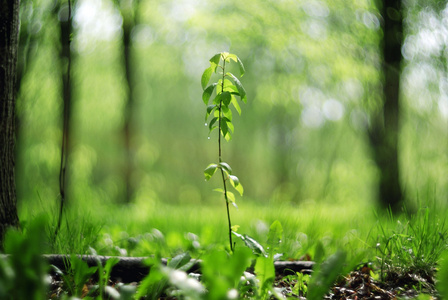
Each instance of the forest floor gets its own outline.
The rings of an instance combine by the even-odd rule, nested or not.
[[[372,275],[372,270],[366,264],[364,266],[351,272],[345,276],[340,276],[328,292],[324,298],[329,300],[342,299],[382,299],[386,300],[403,299],[412,299],[412,298],[437,300],[437,292],[435,288],[435,279],[431,276],[420,274],[398,274],[400,273],[389,274],[384,281],[375,280]],[[307,283],[299,284],[297,276],[292,276],[277,274],[274,285],[286,299],[299,299],[306,300],[306,289]],[[67,288],[63,279],[59,276],[53,274],[49,294],[49,299],[61,299],[62,295],[67,293]],[[98,292],[94,289],[99,285],[93,277],[83,285],[81,298],[90,297],[98,297]],[[132,282],[124,284],[119,280],[109,280],[108,286],[116,290],[121,286],[126,285],[137,288],[142,282]],[[174,300],[179,298],[164,294],[158,300]],[[312,270],[304,270],[303,274],[312,274]],[[105,296],[105,299],[117,299],[112,295],[110,296]],[[246,299],[251,299],[250,294],[240,297]]]

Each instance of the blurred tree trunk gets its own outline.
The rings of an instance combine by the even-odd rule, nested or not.
[[[35,22],[36,16],[35,11],[34,13],[35,8],[32,0],[21,0],[21,13],[20,28],[19,39],[18,56],[18,60],[16,68],[16,96],[19,92],[21,87],[22,80],[27,72],[27,67],[33,57],[31,55],[35,49],[37,44],[37,34],[31,27],[33,26],[32,22]],[[16,125],[16,136],[17,134],[17,123]],[[17,122],[17,115],[16,120]]]
[[[0,243],[2,242],[7,228],[11,226],[18,227],[19,223],[16,201],[15,166],[14,154],[15,140],[15,82],[18,47],[19,21],[19,11],[20,1],[1,0],[0,3],[0,103],[1,106],[0,117]]]
[[[38,46],[38,36],[40,30],[36,30],[33,26],[37,21],[38,17],[36,11],[35,3],[31,0],[21,0],[20,17],[20,27],[18,51],[18,59],[16,67],[16,75],[15,92],[16,102],[23,103],[20,93],[21,92],[23,80],[28,72],[29,72],[28,67],[35,57],[35,51]],[[23,159],[21,156],[22,149],[21,148],[22,127],[23,117],[23,110],[20,104],[16,105],[15,118],[15,126],[16,146],[15,148],[16,170],[20,170]],[[17,190],[17,198],[20,202],[21,196],[20,184]]]
[[[72,25],[71,6],[73,1],[69,0],[67,4],[56,6],[54,12],[56,13],[59,20],[60,30],[60,39],[61,47],[59,55],[60,57],[60,65],[62,84],[63,114],[63,127],[62,136],[61,155],[59,181],[60,194],[61,198],[58,223],[55,235],[56,236],[61,225],[61,222],[64,205],[67,201],[67,160],[71,150],[70,141],[71,132],[70,128],[71,118],[72,96],[71,79],[70,75],[71,69],[71,39]]]
[[[402,200],[402,192],[400,183],[398,155],[398,138],[400,110],[399,101],[401,63],[402,59],[401,49],[403,37],[402,12],[400,0],[383,0],[380,12],[383,18],[383,42],[382,46],[383,62],[382,66],[383,78],[382,86],[383,98],[384,103],[382,109],[375,110],[371,115],[371,125],[369,129],[369,136],[374,155],[374,159],[379,169],[380,173],[379,191],[378,194],[380,205],[385,208],[391,208],[393,212],[397,212],[401,208]]]
[[[134,96],[133,75],[135,71],[132,64],[131,43],[131,32],[135,25],[135,12],[138,11],[138,1],[121,0],[120,3],[121,12],[123,20],[123,59],[124,63],[127,89],[127,96],[125,101],[124,120],[124,125],[123,130],[125,149],[125,168],[124,172],[125,186],[125,202],[129,203],[132,199],[133,193],[132,175],[134,170],[133,159],[132,134],[132,120],[134,101]]]

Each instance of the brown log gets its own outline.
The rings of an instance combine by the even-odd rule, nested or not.
[[[150,267],[144,264],[144,260],[150,257],[118,257],[119,261],[113,268],[111,274],[111,278],[125,283],[136,282],[140,281],[149,273]],[[275,261],[274,266],[277,274],[284,275],[299,272],[307,273],[311,272],[314,262],[308,261]],[[44,255],[44,257],[50,265],[54,265],[61,270],[66,270],[70,259],[70,255]],[[98,265],[98,260],[103,266],[109,258],[114,258],[111,256],[103,256],[84,255],[80,256],[90,267]],[[200,266],[201,260],[194,260],[192,265],[187,272],[190,273],[200,273]],[[167,265],[167,259],[162,259],[162,264]]]

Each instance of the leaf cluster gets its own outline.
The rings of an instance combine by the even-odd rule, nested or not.
[[[204,171],[205,180],[209,180],[216,172],[219,168],[223,172],[224,176],[224,180],[228,180],[234,189],[242,196],[244,192],[243,186],[240,182],[238,177],[232,174],[232,170],[229,164],[225,162],[221,162],[218,164],[213,163],[208,165]],[[227,200],[231,202],[236,207],[235,199],[235,195],[231,192],[217,187],[214,191],[224,194]]]
[[[222,52],[215,55],[209,60],[210,66],[204,72],[201,78],[201,84],[203,89],[202,100],[207,107],[205,119],[206,122],[210,118],[208,125],[210,134],[216,128],[220,127],[220,133],[228,142],[231,138],[231,134],[234,130],[232,119],[232,111],[229,109],[231,104],[240,116],[242,111],[236,97],[245,103],[247,102],[246,92],[238,77],[231,73],[226,71],[226,65],[232,61],[238,63],[241,78],[244,74],[245,70],[243,63],[236,55],[225,52]],[[213,73],[219,73],[222,77],[216,82],[209,85],[208,84]],[[216,92],[215,97],[210,101],[215,90]]]

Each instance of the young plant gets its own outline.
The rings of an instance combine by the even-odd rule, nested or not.
[[[62,277],[64,283],[64,287],[71,296],[78,297],[82,297],[83,292],[83,288],[87,281],[94,275],[97,270],[97,267],[89,267],[87,263],[77,256],[72,254],[69,261],[67,265],[68,269],[67,274],[55,266],[53,266],[55,273]]]
[[[253,254],[257,256],[255,263],[254,271],[257,279],[256,288],[254,292],[254,297],[257,299],[268,299],[271,295],[278,299],[283,299],[278,290],[273,287],[273,285],[276,275],[274,265],[274,260],[282,255],[278,253],[279,247],[282,240],[283,230],[281,223],[277,220],[271,224],[268,235],[266,251],[262,245],[252,238],[247,235],[241,235],[234,232],[234,234],[242,240],[249,249],[251,249]]]
[[[244,76],[245,70],[244,65],[236,55],[225,52],[222,52],[215,55],[209,60],[211,66],[204,71],[201,79],[201,83],[203,90],[202,99],[207,107],[205,121],[211,118],[208,124],[210,134],[214,129],[218,128],[218,163],[209,164],[204,171],[205,179],[209,180],[219,168],[221,174],[223,189],[219,188],[214,190],[223,194],[226,204],[229,234],[230,251],[233,251],[232,234],[232,228],[229,207],[229,202],[235,206],[235,195],[227,189],[227,181],[239,192],[242,197],[243,191],[243,187],[236,176],[232,174],[232,170],[229,164],[223,161],[222,154],[221,137],[229,141],[234,130],[234,126],[232,122],[232,113],[230,106],[232,105],[237,112],[241,115],[241,109],[237,100],[238,96],[242,102],[247,102],[246,91],[237,77],[233,74],[227,71],[227,66],[232,60],[239,65],[240,76]],[[209,85],[208,84],[213,73],[217,73],[220,75],[218,81]],[[210,103],[209,102],[216,88],[216,95]]]

